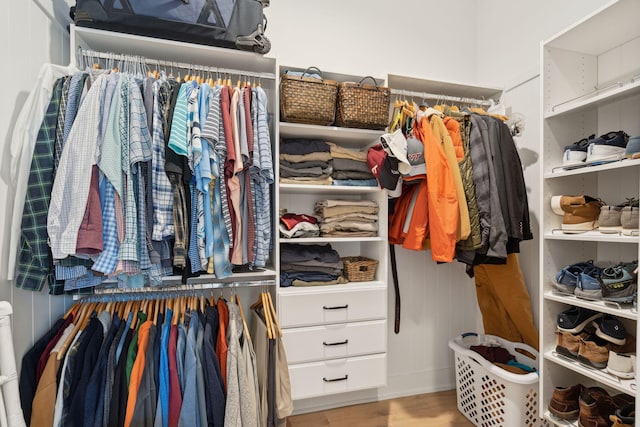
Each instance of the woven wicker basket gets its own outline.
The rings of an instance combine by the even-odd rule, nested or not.
[[[386,87],[378,86],[376,81],[373,77],[367,76],[358,83],[346,82],[339,84],[336,124],[342,127],[382,130],[388,125],[390,96],[390,90]],[[362,82],[368,78],[372,79],[376,85],[363,84]]]
[[[321,71],[314,67],[306,69],[302,76],[294,76],[282,74],[280,84],[280,98],[281,120],[288,122],[322,125],[332,125],[335,120],[336,100],[338,87],[337,81],[305,77],[310,70],[315,70],[321,75]]]
[[[355,256],[351,257],[345,257],[341,258],[344,266],[344,275],[348,281],[353,282],[372,281],[374,279],[378,264],[379,261],[360,256]]]

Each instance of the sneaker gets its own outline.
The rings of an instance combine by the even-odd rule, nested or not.
[[[579,426],[588,427],[609,427],[609,416],[614,413],[617,408],[613,398],[603,389],[599,387],[589,387],[582,392],[579,398]]]
[[[640,214],[639,207],[639,203],[637,200],[633,200],[630,205],[623,208],[621,214],[621,220],[622,230],[621,230],[624,235],[632,235],[638,232],[639,226]]]
[[[579,274],[587,269],[594,267],[592,259],[588,261],[567,266],[560,270],[554,277],[552,284],[553,288],[558,291],[564,293],[573,294],[579,279]]]
[[[635,159],[640,157],[640,136],[636,136],[629,138],[626,149],[625,154],[625,158]]]
[[[603,205],[601,209],[598,219],[598,230],[600,233],[609,234],[617,233],[621,232],[622,228],[621,221],[621,213],[624,206],[622,205],[611,206],[609,205]]]
[[[629,137],[625,132],[621,131],[610,132],[595,139],[588,145],[586,163],[598,164],[620,160],[625,157],[626,148]]]
[[[584,364],[598,369],[602,369],[606,368],[608,362],[609,350],[607,346],[607,342],[594,334],[592,334],[580,342],[577,360]]]
[[[575,420],[578,418],[580,410],[579,401],[580,396],[585,388],[582,384],[577,384],[570,387],[555,387],[550,401],[548,407],[550,412],[557,417],[566,420]]]
[[[571,308],[558,314],[557,317],[557,326],[559,330],[575,334],[582,332],[585,327],[586,326],[602,316],[603,314],[595,311],[580,307],[576,307],[572,306]]]
[[[585,162],[587,155],[587,150],[589,145],[595,137],[595,134],[591,134],[588,138],[584,138],[579,141],[567,146],[565,146],[563,154],[563,160],[562,162],[563,166],[573,166],[578,165]]]
[[[633,302],[633,298],[637,295],[637,275],[635,272],[637,268],[637,264],[629,263],[603,269],[600,275],[600,284],[602,291],[602,298],[607,301],[615,302],[623,304],[629,304]]]
[[[610,415],[609,419],[613,423],[611,427],[633,427],[635,424],[635,405],[625,405],[620,408],[616,409],[615,414]]]
[[[574,293],[576,297],[592,300],[597,300],[602,299],[602,289],[600,285],[599,277],[602,271],[602,268],[595,266],[587,270],[586,268],[580,275]]]
[[[610,350],[606,370],[613,375],[622,379],[631,379],[635,377],[635,373],[636,355],[632,353],[628,354],[620,353]]]
[[[562,229],[564,233],[578,233],[593,230],[597,225],[597,221],[601,208],[605,204],[598,199],[588,196],[553,196],[551,202],[553,211],[556,213],[562,212],[563,216]]]
[[[571,359],[577,359],[579,353],[580,343],[586,338],[593,333],[593,329],[586,330],[576,335],[569,332],[565,332],[557,328],[555,333],[556,335],[556,352]]]
[[[620,346],[624,345],[626,341],[626,329],[623,323],[619,319],[612,315],[608,314],[605,314],[591,323],[596,329],[595,333],[599,338]]]

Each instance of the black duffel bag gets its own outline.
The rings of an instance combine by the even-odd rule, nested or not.
[[[87,0],[77,0],[75,8],[71,7],[71,16],[76,25],[80,26],[141,35],[173,40],[252,51],[263,54],[270,50],[270,42],[264,35],[267,23],[262,9],[269,5],[269,0]]]

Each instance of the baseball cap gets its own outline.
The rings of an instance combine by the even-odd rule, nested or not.
[[[367,163],[369,168],[378,181],[380,187],[390,190],[396,190],[400,176],[400,171],[398,170],[399,162],[397,158],[388,155],[380,143],[368,149],[367,155]]]
[[[406,180],[421,179],[426,176],[426,166],[424,156],[424,147],[421,141],[413,136],[410,136],[406,139],[407,143],[407,158],[411,166],[410,170],[403,178]]]
[[[411,166],[407,158],[407,142],[400,128],[394,132],[382,135],[380,139],[382,146],[387,154],[396,158],[399,162],[398,169],[401,174],[405,174],[409,173]]]

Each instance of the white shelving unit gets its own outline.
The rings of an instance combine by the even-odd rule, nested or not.
[[[377,187],[356,187],[324,185],[278,184],[278,212],[285,208],[288,212],[313,214],[315,201],[330,199],[373,200],[379,204],[378,235],[374,237],[330,237],[278,239],[278,244],[330,244],[342,256],[365,256],[379,261],[375,279],[369,282],[351,282],[340,285],[317,286],[308,288],[278,287],[278,312],[289,363],[292,397],[296,400],[384,386],[387,381],[387,273],[388,255],[387,232],[387,195]],[[350,149],[363,149],[378,141],[383,131],[280,122],[278,126],[279,138],[305,138],[326,140]],[[359,81],[362,77],[336,73],[323,72],[324,78],[340,81]],[[281,66],[279,70],[291,69],[304,70],[298,67]],[[384,79],[377,79],[381,85]]]
[[[557,314],[574,305],[614,315],[621,319],[630,333],[638,337],[637,309],[598,301],[591,301],[557,293],[552,288],[552,278],[564,266],[591,259],[601,263],[638,260],[640,238],[636,235],[605,234],[595,231],[578,234],[564,234],[560,231],[562,218],[551,211],[550,198],[555,195],[588,195],[601,198],[605,203],[614,205],[640,195],[640,160],[628,160],[570,170],[562,170],[562,154],[565,146],[593,134],[599,136],[611,131],[625,130],[631,136],[640,134],[640,55],[640,26],[636,23],[640,12],[640,1],[620,0],[611,3],[541,45],[543,162],[541,234],[544,238],[541,246],[540,305],[540,352],[543,356],[540,365],[540,411],[551,424],[561,426],[575,426],[578,422],[567,422],[553,417],[547,409],[554,387],[581,383],[586,386],[600,385],[613,393],[623,393],[636,396],[635,380],[621,380],[602,370],[594,369],[555,353],[555,333]]]
[[[224,70],[235,78],[246,73],[253,76],[252,80],[259,81],[268,96],[268,110],[270,114],[277,112],[277,87],[276,60],[248,52],[234,50],[128,34],[81,27],[70,25],[70,48],[72,61],[76,61],[75,52],[79,48],[125,55],[137,55],[148,59],[207,66],[215,69]],[[247,273],[237,273],[228,278],[218,279],[213,275],[203,274],[197,277],[187,278],[186,283],[188,289],[206,289],[271,286],[276,282],[277,272],[273,262],[277,256],[275,247],[268,262],[267,268]],[[163,285],[174,288],[182,284],[180,276],[163,277]],[[276,129],[272,119],[269,126],[273,144],[275,144]],[[272,205],[272,217],[277,218],[275,207]],[[175,67],[174,72],[184,74],[187,70],[179,70]],[[111,289],[105,289],[105,292],[116,292]],[[229,71],[234,69],[239,73],[233,73]],[[275,222],[272,226],[275,233]]]

